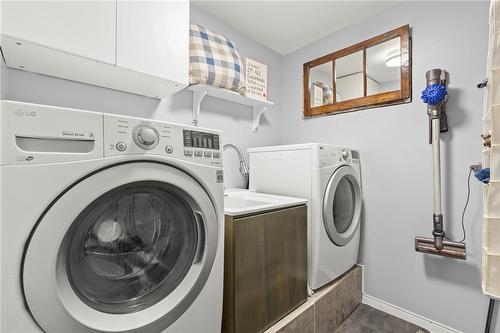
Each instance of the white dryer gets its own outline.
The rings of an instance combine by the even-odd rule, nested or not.
[[[359,155],[357,151],[330,145],[312,143],[305,144],[264,147],[248,149],[250,166],[250,189],[259,192],[306,198],[308,202],[308,284],[311,289],[315,290],[340,276],[356,264],[358,257],[360,233],[360,220],[362,201],[360,174]]]
[[[0,129],[1,149],[0,169],[1,181],[1,332],[12,332],[219,332],[221,327],[223,270],[223,189],[220,133],[216,131],[142,119],[7,101],[1,101]]]

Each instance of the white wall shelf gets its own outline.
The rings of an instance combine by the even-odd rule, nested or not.
[[[195,84],[188,87],[189,90],[193,92],[193,125],[197,124],[200,112],[200,106],[203,99],[206,95],[235,103],[252,107],[253,115],[252,131],[257,132],[262,114],[270,107],[274,105],[274,102],[262,101],[243,96],[233,91],[225,89],[219,88],[204,84]]]

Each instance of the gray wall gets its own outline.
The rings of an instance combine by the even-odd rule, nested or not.
[[[192,92],[183,91],[161,101],[131,94],[27,72],[13,69],[2,70],[2,98],[27,102],[61,106],[142,117],[149,117],[160,120],[190,124],[192,120]],[[233,40],[239,49],[243,61],[246,56],[268,65],[268,98],[276,104],[267,111],[261,119],[261,125],[257,133],[252,133],[252,112],[251,108],[220,100],[207,96],[202,103],[199,121],[199,126],[223,130],[223,141],[239,144],[245,152],[247,147],[278,144],[280,139],[282,56],[226,26],[211,16],[191,7],[191,22],[200,24]],[[243,187],[245,183],[238,171],[238,161],[234,151],[226,151],[224,155],[226,187]]]
[[[481,145],[480,141],[483,93],[474,87],[485,76],[488,35],[488,2],[424,2],[414,3],[410,2],[368,19],[362,23],[345,29],[284,57],[283,73],[282,143],[323,142],[357,148],[361,151],[364,200],[361,261],[365,266],[365,290],[367,294],[468,333],[482,332],[484,326],[488,299],[480,292],[482,187],[473,179],[471,201],[466,216],[468,260],[464,261],[429,256],[414,252],[414,235],[430,236],[432,225],[432,171],[431,148],[428,142],[426,107],[420,100],[420,92],[425,87],[425,71],[432,68],[443,68],[450,72],[449,101],[448,108],[450,131],[443,137],[444,203],[445,225],[450,237],[457,239],[461,238],[460,217],[465,200],[468,166],[481,160]],[[413,103],[303,120],[302,115],[302,63],[405,24],[411,24],[413,40]],[[500,319],[497,328],[494,332],[500,332]]]

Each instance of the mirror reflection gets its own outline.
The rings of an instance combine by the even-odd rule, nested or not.
[[[367,96],[386,92],[399,90],[401,86],[400,78],[401,56],[401,38],[398,37],[374,46],[366,48],[366,61],[367,83]]]
[[[334,102],[333,89],[333,62],[332,61],[313,67],[310,71],[310,79],[311,107],[316,107],[335,103]]]
[[[337,93],[337,101],[344,101],[365,96],[364,95],[364,84],[363,55],[363,51],[360,51],[353,53],[335,60],[335,81]]]

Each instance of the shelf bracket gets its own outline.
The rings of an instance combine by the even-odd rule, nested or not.
[[[192,124],[197,127],[200,112],[200,108],[202,100],[206,96],[207,92],[205,88],[201,86],[196,86],[193,90],[193,119]]]
[[[257,132],[259,127],[260,121],[262,114],[266,111],[268,106],[267,105],[263,105],[261,106],[253,106],[253,119],[252,132]]]

